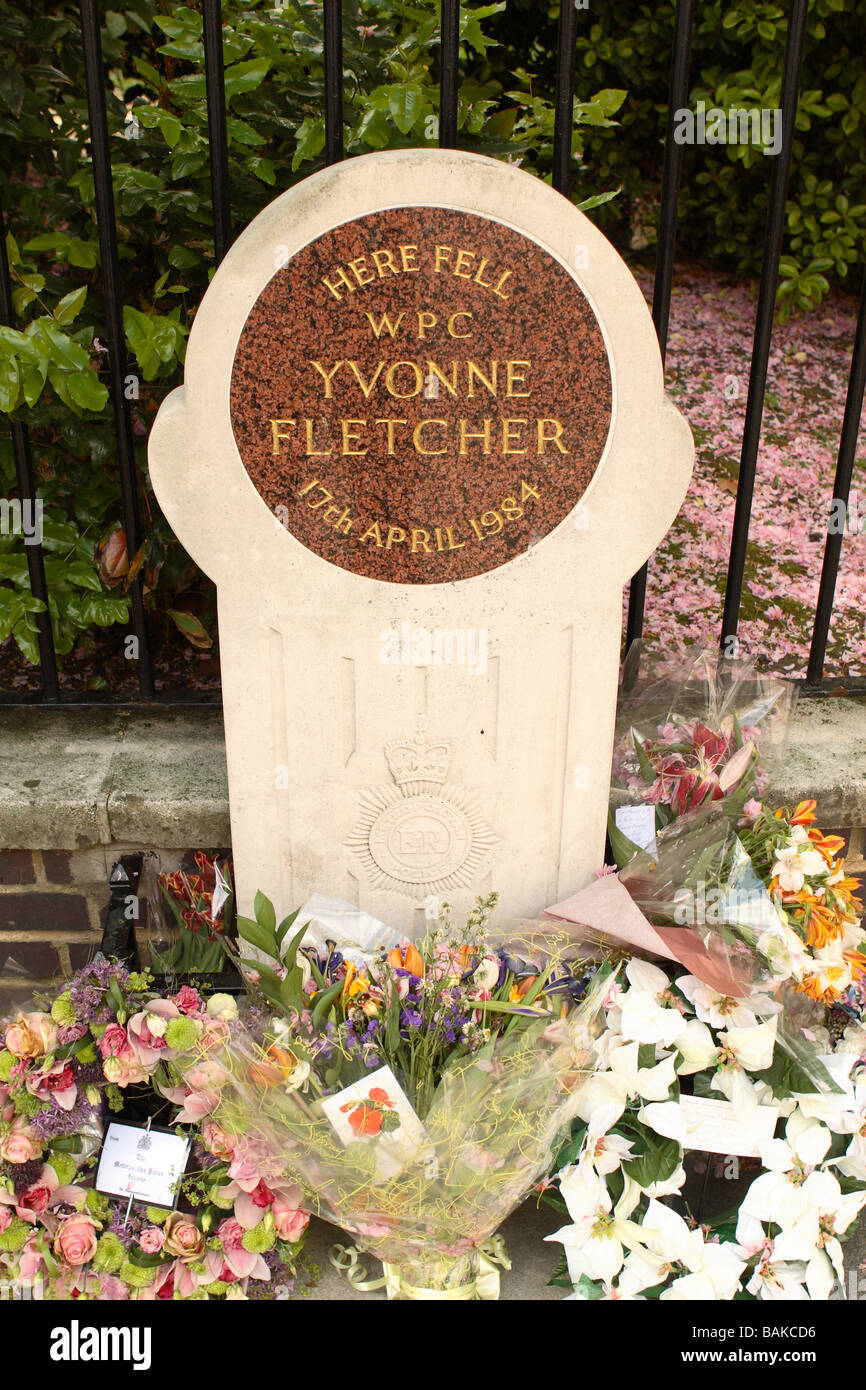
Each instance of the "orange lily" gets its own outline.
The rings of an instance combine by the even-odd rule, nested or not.
[[[250,1069],[251,1076],[262,1085],[269,1088],[280,1084],[291,1075],[297,1064],[295,1056],[276,1044],[272,1044],[266,1051],[262,1062],[253,1064]]]
[[[805,826],[814,822],[817,803],[815,799],[802,801],[799,803],[791,819],[791,825],[801,825]]]
[[[417,978],[423,978],[425,971],[425,967],[423,957],[413,944],[409,943],[404,949],[396,947],[389,951],[386,957],[386,963],[396,969],[404,969]]]

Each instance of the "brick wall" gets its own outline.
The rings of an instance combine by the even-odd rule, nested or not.
[[[4,1001],[23,1002],[34,988],[55,985],[86,964],[100,945],[109,907],[108,877],[115,862],[124,854],[140,851],[140,846],[107,845],[80,851],[0,849],[0,1016],[5,1012]],[[193,870],[192,857],[175,850],[154,850],[159,871],[172,871],[181,866]]]

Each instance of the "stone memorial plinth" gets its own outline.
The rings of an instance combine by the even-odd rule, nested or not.
[[[584,216],[539,180],[506,163],[452,151],[420,150],[364,156],[321,171],[277,199],[240,236],[213,279],[190,332],[184,384],[164,401],[151,434],[150,467],[156,495],[180,541],[217,584],[233,842],[240,910],[260,887],[285,911],[316,891],[350,900],[407,932],[433,898],[462,906],[494,886],[508,914],[530,915],[581,887],[602,863],[624,585],[662,539],[685,494],[694,455],[688,425],[665,397],[656,335],[640,290],[617,253]]]

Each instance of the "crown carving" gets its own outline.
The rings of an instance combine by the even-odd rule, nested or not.
[[[441,740],[428,740],[425,718],[419,716],[413,736],[387,743],[384,752],[393,780],[405,795],[434,791],[446,781],[454,750],[452,742]]]

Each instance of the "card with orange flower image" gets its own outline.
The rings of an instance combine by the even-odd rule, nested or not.
[[[385,1180],[394,1177],[419,1156],[425,1142],[425,1131],[416,1113],[389,1066],[383,1066],[362,1080],[356,1082],[322,1101],[322,1109],[344,1146],[359,1142],[375,1145],[376,1170]]]

